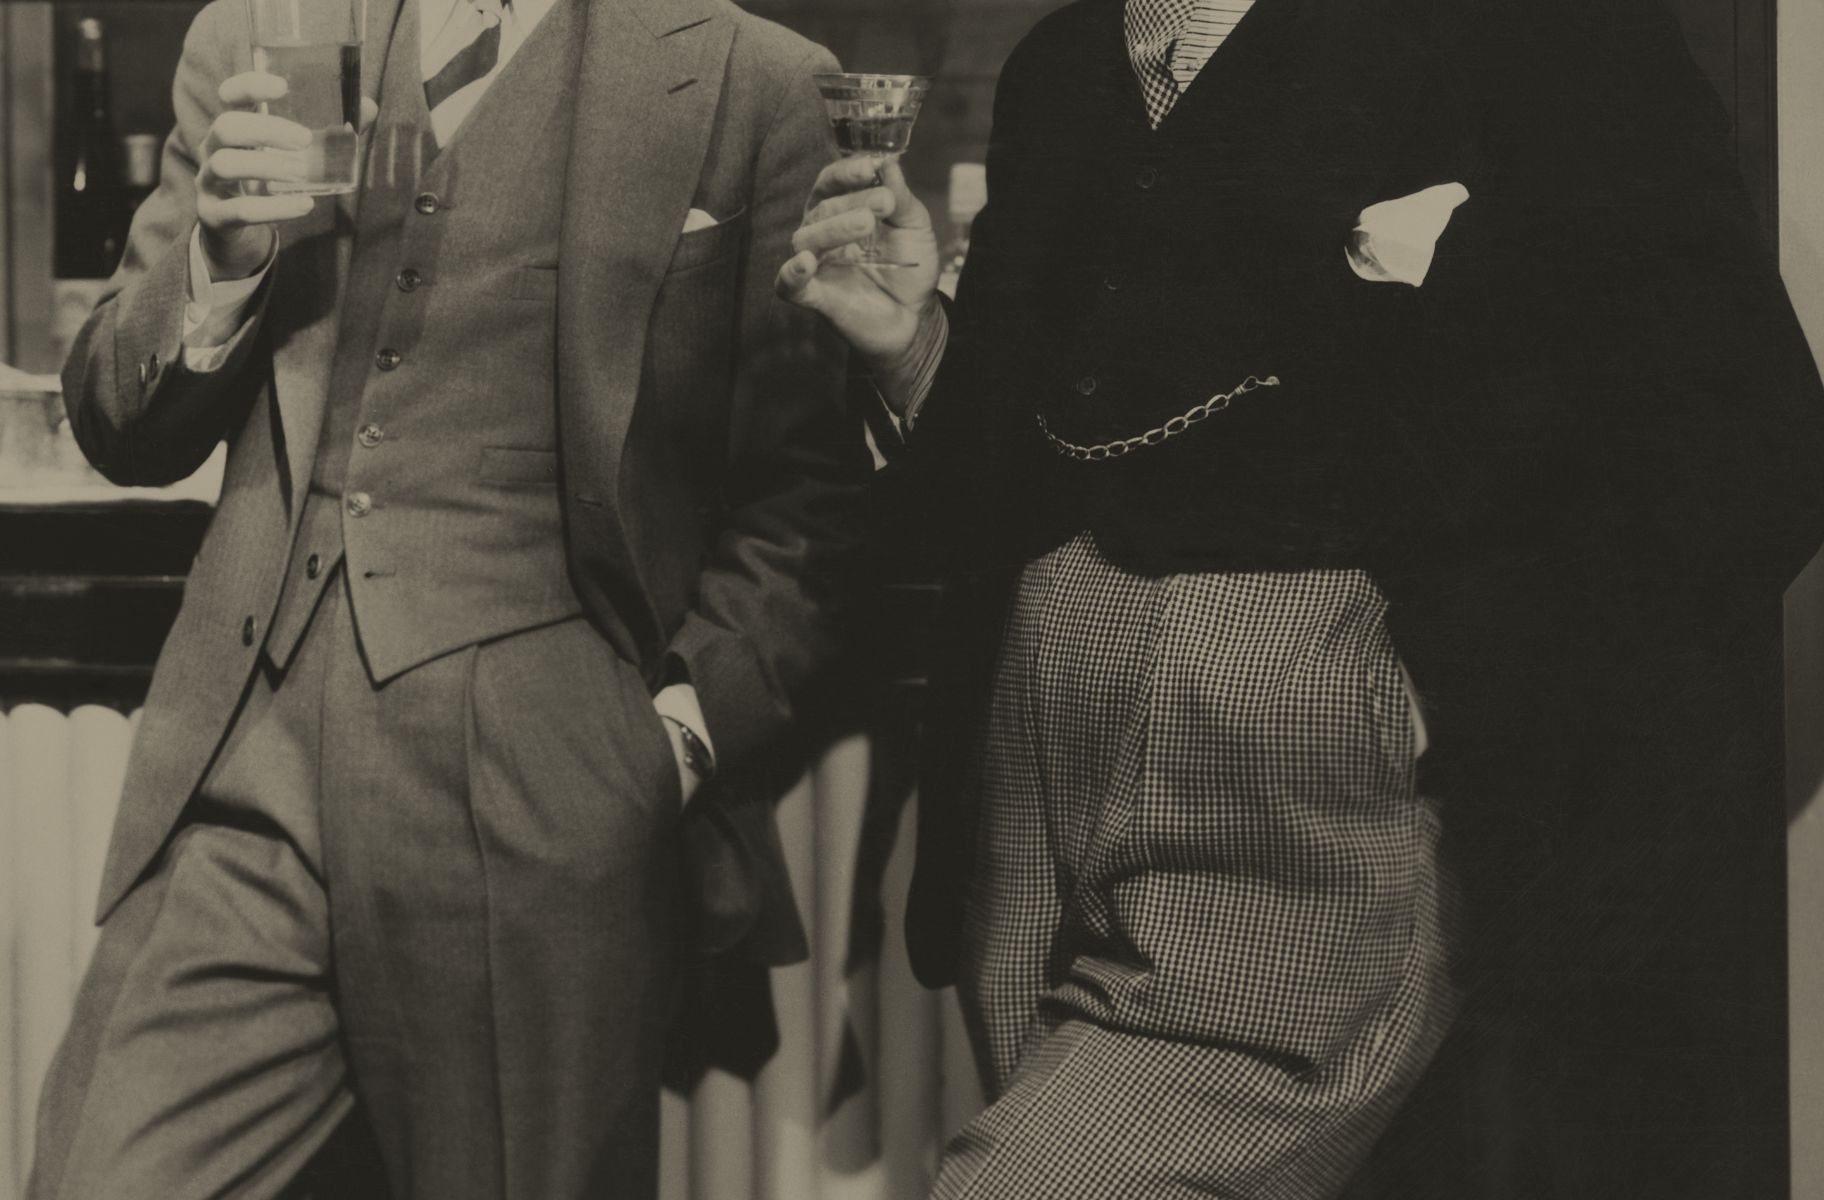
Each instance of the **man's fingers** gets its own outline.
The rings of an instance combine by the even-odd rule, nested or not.
[[[198,218],[212,229],[227,231],[251,225],[275,223],[299,218],[310,214],[314,199],[309,195],[249,196],[199,199]]]
[[[875,186],[880,183],[882,160],[871,155],[837,160],[827,165],[820,173],[812,187],[811,200],[812,204],[830,197]]]
[[[277,100],[285,96],[288,90],[286,82],[283,78],[264,72],[253,71],[234,75],[223,81],[218,90],[218,95],[224,104],[234,108],[249,107],[259,103]]]
[[[210,147],[257,148],[273,147],[281,149],[302,150],[310,145],[313,136],[310,130],[295,122],[280,117],[250,112],[235,111],[223,113],[216,118],[210,135],[214,145]]]
[[[817,223],[845,213],[865,208],[882,217],[890,216],[895,209],[895,200],[891,192],[882,186],[834,196],[815,204],[806,215],[804,223],[808,225]]]
[[[824,220],[801,226],[792,236],[792,245],[795,252],[808,251],[819,254],[865,239],[875,232],[877,216],[868,208],[856,208]]]
[[[212,189],[225,196],[239,192],[238,184],[245,181],[299,181],[305,178],[305,164],[301,152],[260,149],[223,148],[212,153],[206,163],[208,178],[220,184]]]
[[[781,299],[814,310],[820,310],[822,284],[817,278],[819,259],[814,252],[804,251],[796,254],[782,265],[775,279],[775,292]]]

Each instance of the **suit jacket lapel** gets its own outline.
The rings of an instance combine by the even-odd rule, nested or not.
[[[619,521],[614,495],[622,448],[638,394],[650,313],[697,187],[712,131],[733,32],[731,22],[718,18],[709,0],[586,0],[586,24],[566,182],[558,297],[559,398],[568,489],[604,507],[610,519]]]
[[[1412,103],[1425,77],[1424,60],[1432,45],[1433,0],[1259,0],[1161,125],[1161,135],[1222,163],[1226,175],[1254,186],[1308,196],[1320,181],[1354,178],[1390,162]]]

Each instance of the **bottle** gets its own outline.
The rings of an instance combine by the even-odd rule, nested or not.
[[[972,222],[987,202],[987,190],[985,166],[979,163],[962,162],[951,165],[947,205],[951,237],[939,256],[941,262],[938,290],[953,298],[968,251]]]
[[[136,133],[123,136],[121,161],[123,165],[122,206],[129,228],[132,216],[157,187],[160,174],[161,139],[156,134]]]
[[[113,133],[104,30],[99,20],[87,17],[80,22],[71,94],[70,131],[74,157],[59,189],[55,273],[59,278],[96,278],[109,276],[117,265],[124,243],[123,203],[119,180],[118,147]]]

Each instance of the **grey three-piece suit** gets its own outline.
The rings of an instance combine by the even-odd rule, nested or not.
[[[708,788],[679,821],[677,765],[651,695],[679,679],[695,686],[724,772],[780,732],[831,647],[828,613],[866,459],[840,408],[840,363],[812,326],[769,294],[811,179],[831,151],[810,75],[828,55],[718,0],[559,0],[443,148],[404,168],[427,128],[415,0],[370,0],[363,89],[380,103],[363,189],[283,228],[279,257],[224,367],[188,372],[179,354],[197,149],[217,111],[216,85],[249,65],[243,6],[220,0],[200,16],[187,42],[161,191],[140,211],[115,294],[91,320],[65,374],[73,422],[88,455],[117,480],[181,477],[223,436],[231,444],[223,495],[147,700],[100,897],[103,938],[45,1093],[32,1196],[276,1195],[358,1101],[371,1122],[393,1195],[566,1197],[651,1193],[660,1051],[688,928],[679,829],[723,801]],[[777,928],[770,892],[764,805],[731,802],[707,827],[740,843],[716,861],[752,870],[710,885],[747,898],[754,928]],[[681,234],[693,207],[720,220]]]

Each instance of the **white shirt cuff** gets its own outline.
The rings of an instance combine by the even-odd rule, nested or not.
[[[688,728],[701,741],[713,760],[715,756],[714,744],[709,734],[696,689],[689,683],[680,683],[670,685],[660,690],[653,700],[654,708],[661,717],[674,721]]]
[[[1363,209],[1345,250],[1349,265],[1358,277],[1368,281],[1402,283],[1415,288],[1421,286],[1433,261],[1437,242],[1457,208],[1470,197],[1464,185],[1455,182],[1433,186],[1397,199],[1380,202]]]
[[[247,320],[252,301],[276,259],[277,239],[275,235],[266,259],[255,273],[243,279],[216,281],[211,277],[198,226],[192,230],[189,253],[189,300],[185,307],[181,356],[181,366],[192,373],[206,373],[219,369],[226,360]]]

